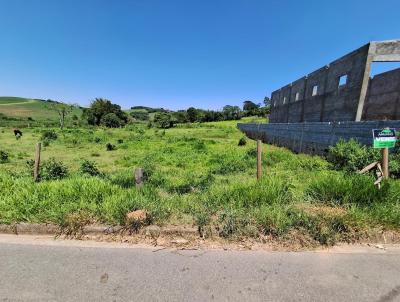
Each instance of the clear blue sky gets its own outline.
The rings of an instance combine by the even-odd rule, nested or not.
[[[314,1],[198,0],[136,0],[97,1],[83,0],[0,0],[0,95],[55,99],[87,105],[94,97],[106,97],[125,108],[135,105],[158,106],[173,109],[183,109],[190,106],[218,109],[227,104],[240,105],[247,99],[260,102],[274,90],[314,70],[371,40],[400,39],[400,0],[356,0]]]

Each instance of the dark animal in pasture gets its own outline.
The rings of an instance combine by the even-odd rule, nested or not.
[[[17,129],[13,129],[13,130],[15,137],[19,136],[20,137],[23,135],[21,130]]]

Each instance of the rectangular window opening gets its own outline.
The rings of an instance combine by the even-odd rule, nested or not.
[[[295,101],[299,101],[300,99],[300,93],[298,92],[296,92],[295,97]]]
[[[312,96],[316,96],[318,93],[318,85],[314,85],[312,89]]]
[[[283,104],[285,104],[287,99],[285,96],[283,99]]]
[[[339,77],[338,89],[339,88],[346,86],[348,78],[348,76],[347,75],[343,75]]]

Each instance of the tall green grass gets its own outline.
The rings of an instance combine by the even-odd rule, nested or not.
[[[217,235],[227,238],[269,236],[275,238],[292,240],[294,236],[324,244],[332,244],[339,240],[352,240],[372,229],[398,229],[400,225],[400,182],[394,179],[384,182],[380,190],[373,185],[373,177],[339,170],[321,156],[297,155],[283,148],[266,145],[263,154],[263,178],[258,183],[255,178],[256,155],[254,142],[250,140],[243,146],[237,146],[242,134],[235,128],[236,122],[223,122],[180,126],[163,132],[147,128],[143,125],[131,125],[124,129],[66,129],[63,133],[56,129],[57,138],[44,148],[42,155],[44,162],[53,157],[68,167],[68,174],[59,180],[43,180],[39,183],[34,183],[31,178],[31,171],[27,170],[26,161],[32,158],[35,143],[39,140],[44,129],[25,130],[23,137],[18,142],[10,135],[0,135],[0,143],[5,151],[9,153],[9,161],[0,164],[0,223],[31,222],[51,222],[62,226],[68,224],[73,215],[85,217],[91,222],[124,225],[126,214],[134,209],[145,209],[150,215],[154,224],[190,223],[199,227],[200,233],[205,236]],[[135,187],[133,173],[134,167],[143,167],[145,171],[145,188],[139,191]],[[91,166],[96,166],[96,176],[91,176],[80,166],[89,159]],[[106,143],[115,144],[116,150],[106,151]]]

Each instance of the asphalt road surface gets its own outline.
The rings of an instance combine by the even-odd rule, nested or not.
[[[129,247],[124,245],[66,241],[56,241],[48,239],[6,235],[0,235],[0,301],[347,301],[377,301],[381,302],[400,301],[400,248],[395,246],[384,249],[364,247],[337,248],[332,251],[290,253],[284,252],[203,250],[181,251],[164,249],[160,250],[144,247]]]

